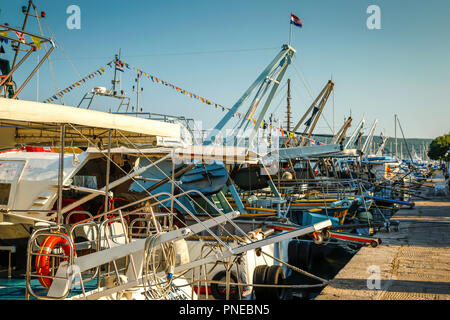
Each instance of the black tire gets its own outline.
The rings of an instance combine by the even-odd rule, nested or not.
[[[272,285],[278,284],[280,285],[284,284],[285,276],[283,268],[281,266],[273,265],[268,268],[266,275],[265,283]],[[274,301],[282,300],[285,296],[286,291],[285,288],[271,287],[273,288],[267,287],[266,290],[266,299],[269,300],[276,300]]]
[[[370,246],[374,248],[378,246],[379,243],[376,241],[374,240],[370,242]]]
[[[211,287],[211,293],[215,299],[221,300],[225,300],[226,298],[226,286],[223,284],[212,283],[210,287]],[[239,298],[239,287],[236,285],[230,285],[230,289],[229,298],[231,300],[238,300]],[[226,271],[220,271],[211,279],[214,281],[225,281],[226,279]],[[230,282],[238,283],[238,280],[235,273],[234,272],[230,272]]]
[[[259,265],[255,267],[253,275],[253,284],[265,284],[265,280],[267,272],[269,267],[266,265]],[[252,288],[256,299],[264,299],[266,290],[268,288],[264,287],[260,287],[256,286]]]

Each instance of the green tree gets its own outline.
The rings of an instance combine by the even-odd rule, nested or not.
[[[433,160],[450,160],[450,158],[447,152],[450,148],[450,133],[442,136],[440,136],[434,139],[430,144],[429,150],[428,153],[428,157]]]

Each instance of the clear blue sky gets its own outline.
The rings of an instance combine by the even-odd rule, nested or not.
[[[51,56],[57,84],[60,90],[81,79],[65,57],[65,51],[82,77],[105,65],[121,47],[123,60],[151,74],[230,108],[289,39],[289,18],[291,11],[302,19],[303,29],[293,28],[293,46],[297,51],[294,63],[315,97],[331,76],[335,82],[335,126],[337,130],[351,111],[355,125],[364,115],[370,125],[378,117],[379,122],[376,132],[392,136],[394,132],[394,113],[398,113],[406,137],[432,138],[450,131],[449,79],[450,63],[450,2],[446,0],[420,1],[400,0],[392,1],[366,0],[278,1],[253,0],[201,1],[75,1],[36,0],[35,4],[47,13],[45,20],[60,47]],[[144,111],[181,115],[203,120],[206,127],[212,127],[224,114],[212,107],[179,94],[165,86],[154,84],[144,77],[142,84],[144,88],[143,103]],[[298,120],[313,100],[292,66],[285,76],[292,81],[292,105],[294,121]],[[19,8],[27,2],[14,0],[0,2],[0,21],[19,26],[23,20]],[[40,71],[39,96],[40,101],[52,95],[55,91],[48,63]],[[366,26],[367,6],[375,4],[381,8],[381,30],[368,30]],[[66,29],[67,8],[71,3],[81,7],[81,30]],[[324,112],[325,120],[320,119],[318,133],[331,133],[333,118],[331,98]],[[284,89],[275,97],[271,108],[278,118],[284,119]],[[76,105],[87,90],[84,86],[63,97],[65,104]],[[110,87],[112,72],[107,68],[108,73],[88,82],[88,87],[101,86]],[[36,100],[36,77],[19,97],[22,99]],[[135,74],[128,70],[123,76],[123,88],[130,94]],[[38,27],[33,20],[29,30],[36,31]],[[113,100],[113,106],[105,102],[104,109],[117,106]],[[16,80],[21,80],[22,73],[17,75]],[[32,67],[29,62],[24,68]]]

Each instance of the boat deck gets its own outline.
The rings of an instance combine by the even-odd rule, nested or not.
[[[381,233],[376,234],[382,239],[382,245],[375,248],[369,247],[363,247],[322,291],[316,300],[416,300],[450,300],[450,196],[434,196],[430,187],[427,193],[422,193],[431,199],[426,201],[420,200],[416,201],[416,206],[412,209],[403,208],[390,219],[400,221],[399,232]],[[432,179],[436,182],[444,179]],[[381,281],[377,282],[377,275]]]

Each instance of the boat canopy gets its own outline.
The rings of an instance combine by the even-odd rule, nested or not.
[[[61,124],[71,124],[66,127],[66,142],[74,146],[84,146],[88,145],[86,138],[97,139],[104,134],[103,139],[108,136],[108,129],[112,129],[112,140],[113,144],[134,143],[157,146],[157,137],[163,137],[181,140],[181,125],[173,123],[141,118],[67,106],[12,99],[0,98],[0,148],[9,147],[20,144],[53,144],[59,141],[60,133],[59,128]]]
[[[137,149],[124,147],[111,148],[110,153],[116,153],[127,154],[140,157],[160,158],[170,154],[170,158],[176,162],[179,161],[189,163],[193,161],[206,162],[214,161],[221,162],[228,164],[236,163],[257,164],[260,160],[260,156],[244,147],[224,146],[210,145],[206,146],[200,145],[193,145],[191,146],[173,148],[167,147],[143,148]],[[86,152],[91,153],[102,152],[97,148],[91,147],[86,150]]]
[[[331,144],[327,145],[322,145],[304,146],[298,147],[282,148],[278,149],[279,158],[284,160],[287,159],[300,158],[307,159],[311,157],[315,157],[328,156],[339,153],[341,150],[341,146],[337,144]]]

